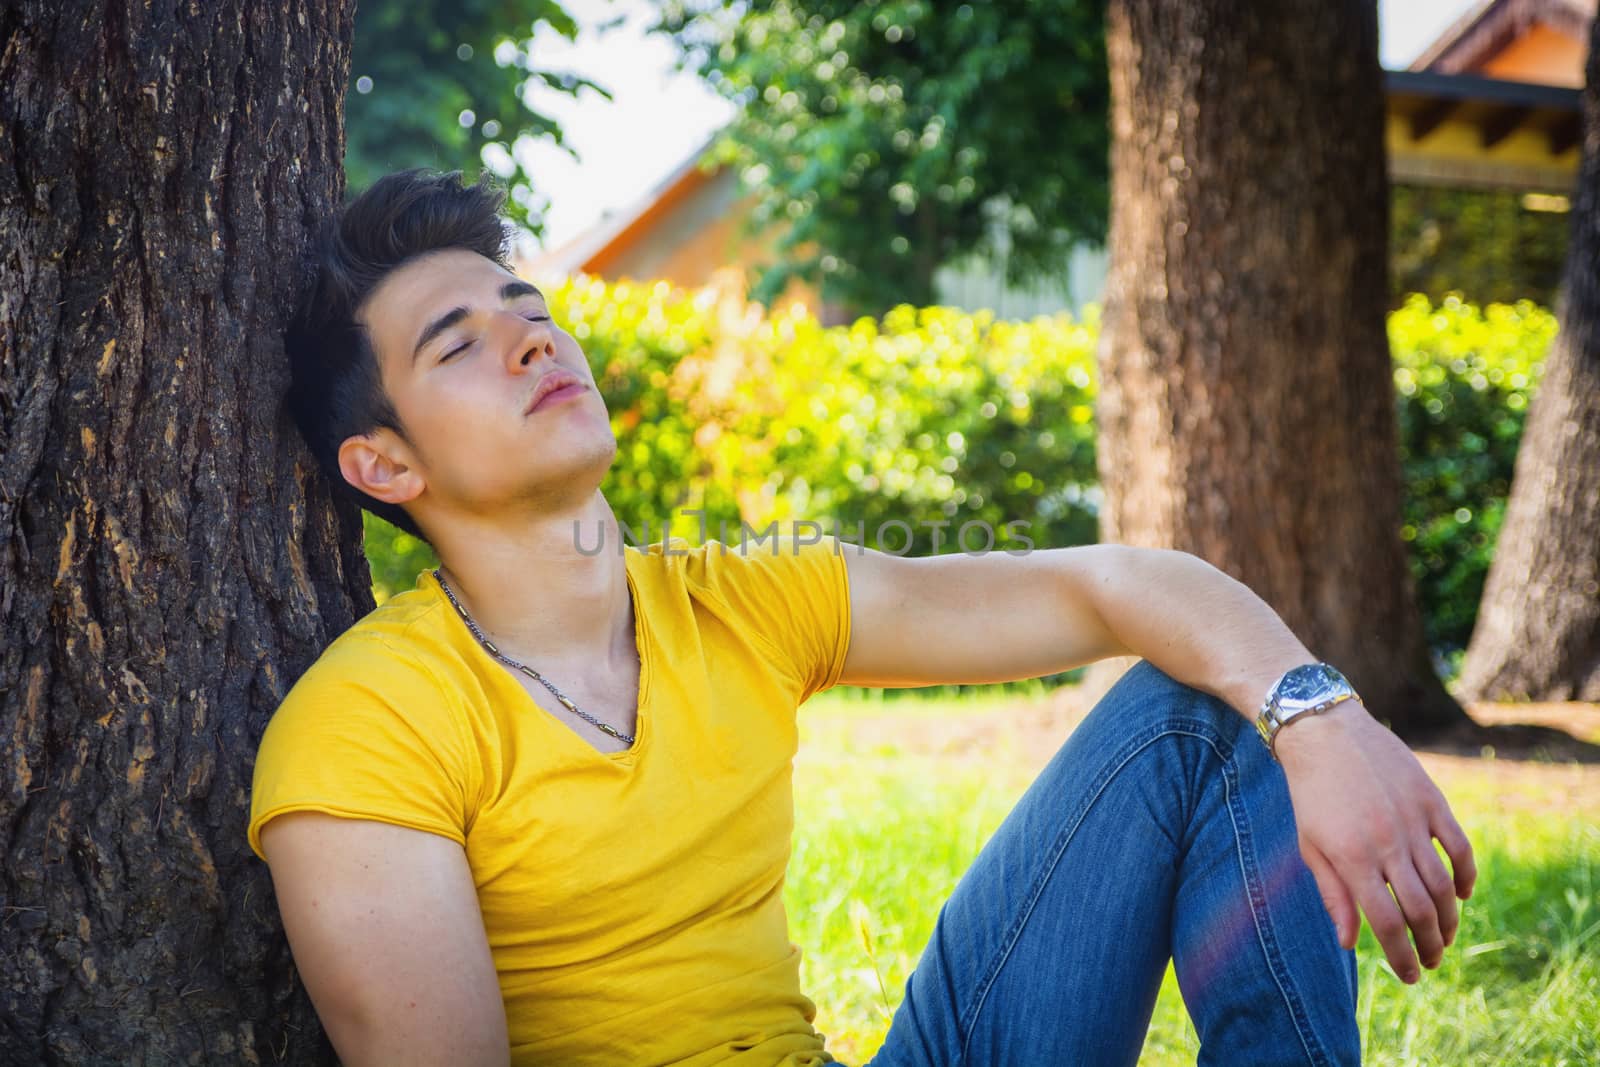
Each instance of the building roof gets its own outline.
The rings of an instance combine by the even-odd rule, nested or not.
[[[1409,71],[1456,74],[1478,70],[1491,58],[1502,51],[1515,39],[1525,34],[1538,22],[1574,38],[1585,40],[1597,9],[1597,0],[1484,0],[1463,15],[1409,65]]]
[[[602,270],[609,251],[649,227],[711,179],[719,169],[703,162],[714,142],[722,134],[718,132],[687,156],[677,168],[627,207],[609,214],[556,248],[540,252],[522,267],[531,275],[550,277]]]
[[[1386,73],[1387,141],[1391,175],[1395,180],[1468,186],[1567,192],[1575,180],[1582,129],[1581,90],[1470,76],[1408,71]]]

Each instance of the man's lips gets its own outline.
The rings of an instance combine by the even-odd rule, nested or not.
[[[539,380],[524,414],[531,414],[541,406],[547,398],[557,393],[573,395],[587,388],[582,379],[571,372],[563,370],[552,370],[543,375]]]

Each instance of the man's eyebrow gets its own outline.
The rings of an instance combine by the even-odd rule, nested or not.
[[[538,296],[543,300],[543,295],[541,291],[531,284],[521,281],[515,281],[505,285],[502,289],[500,295],[503,303],[521,295],[531,295]]]
[[[455,325],[470,313],[466,306],[459,306],[450,310],[428,325],[422,332],[414,349],[412,360],[413,364],[425,346],[441,333]],[[503,303],[520,296],[531,295],[544,299],[542,292],[533,285],[519,280],[505,284],[499,293]]]

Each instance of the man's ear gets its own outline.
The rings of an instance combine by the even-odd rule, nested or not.
[[[425,482],[409,450],[392,430],[380,429],[368,434],[348,437],[341,445],[338,454],[339,468],[345,480],[353,487],[379,501],[399,505],[412,501],[423,492]]]

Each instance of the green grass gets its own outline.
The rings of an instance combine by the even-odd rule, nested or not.
[[[794,940],[803,947],[802,985],[819,1006],[817,1022],[836,1058],[858,1067],[876,1051],[943,901],[1028,784],[1030,772],[1018,768],[1002,735],[991,757],[902,754],[891,743],[852,744],[851,717],[890,714],[912,731],[931,719],[991,710],[1019,699],[1014,695],[877,701],[855,695],[825,696],[802,711],[802,752],[796,768],[797,837],[786,897]],[[1369,930],[1361,938],[1359,1015],[1367,1064],[1379,1065],[1575,1065],[1600,1063],[1600,815],[1559,809],[1504,811],[1489,780],[1468,775],[1448,787],[1452,805],[1473,840],[1480,871],[1477,893],[1463,905],[1462,930],[1440,969],[1408,988],[1390,972]],[[1141,1062],[1152,1065],[1194,1064],[1198,1046],[1169,967]]]

